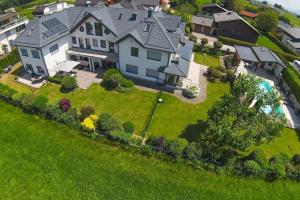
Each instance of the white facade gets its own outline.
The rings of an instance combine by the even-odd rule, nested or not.
[[[10,23],[4,25],[0,27],[0,54],[2,54],[6,52],[10,52],[11,50],[10,41],[15,40],[20,33],[20,32],[24,30],[25,26],[28,22],[28,20],[26,19],[18,19]]]
[[[57,3],[52,3],[43,5],[36,8],[36,11],[33,12],[33,15],[37,17],[40,17],[44,15],[49,15],[55,13],[53,12],[58,12],[63,10],[69,7],[71,7],[65,2],[61,2]]]
[[[137,78],[156,82],[163,82],[165,79],[165,73],[159,73],[159,77],[157,78],[150,77],[146,75],[146,70],[149,69],[153,70],[158,71],[160,67],[167,66],[169,65],[170,59],[170,53],[161,51],[153,50],[154,51],[161,53],[161,61],[159,61],[147,59],[147,51],[152,49],[146,49],[141,46],[138,42],[131,37],[127,37],[126,39],[122,40],[119,44],[119,58],[120,70],[123,74]],[[138,66],[138,73],[136,74],[127,72],[126,69],[126,65]],[[138,49],[138,57],[131,56],[131,47],[139,48]]]

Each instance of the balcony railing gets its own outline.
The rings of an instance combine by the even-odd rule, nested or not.
[[[20,18],[16,20],[1,26],[0,27],[0,31],[2,31],[12,26],[19,24],[28,20],[29,19],[24,18]]]

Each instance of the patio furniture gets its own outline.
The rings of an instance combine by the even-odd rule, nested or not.
[[[3,69],[4,74],[5,73],[9,73],[12,69],[12,66],[10,64],[9,66]]]

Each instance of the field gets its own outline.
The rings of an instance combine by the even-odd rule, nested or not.
[[[1,168],[0,173],[0,195],[1,199],[115,199],[231,199],[300,199],[299,184],[282,180],[272,183],[268,183],[262,180],[220,176],[187,167],[174,163],[170,164],[153,158],[149,158],[100,142],[91,141],[81,136],[75,131],[56,123],[43,120],[37,117],[24,114],[19,110],[1,101],[0,106],[0,126],[1,130],[0,139],[0,164]]]
[[[260,35],[262,36],[259,36],[257,43],[258,46],[263,46],[273,50],[282,51],[283,51],[280,47],[268,38],[269,37],[264,36]]]

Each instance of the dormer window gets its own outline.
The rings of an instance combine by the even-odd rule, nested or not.
[[[91,23],[89,22],[87,22],[85,23],[86,27],[86,31],[87,35],[93,35],[93,27]]]
[[[144,30],[144,32],[149,32],[151,28],[152,24],[150,23],[146,23]]]
[[[134,13],[130,16],[132,17],[128,20],[132,21],[136,21],[137,14],[134,14]]]

